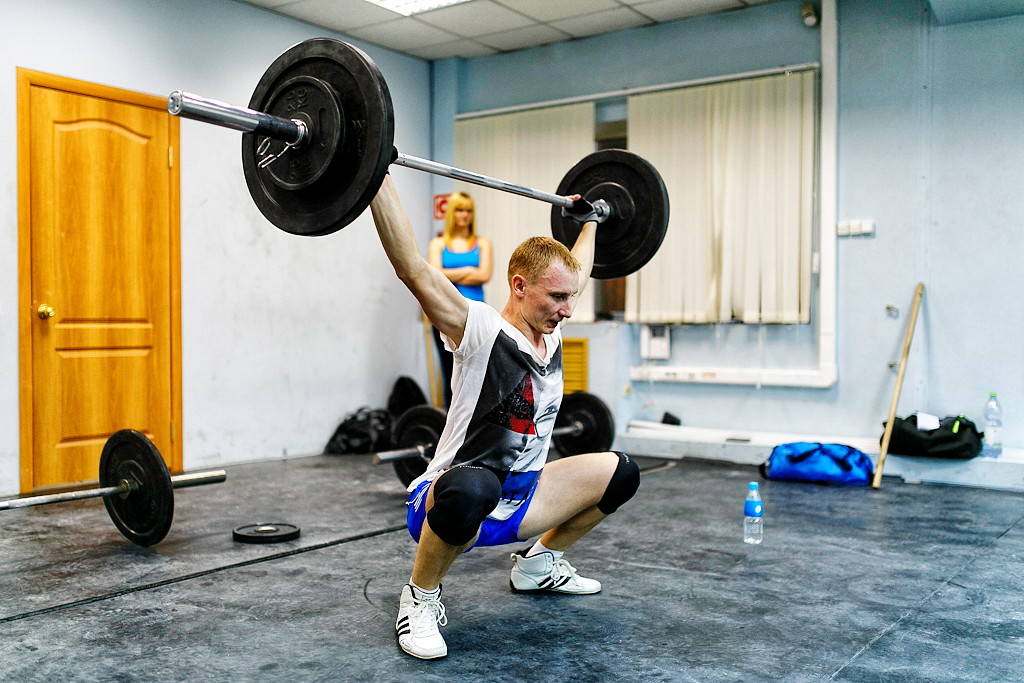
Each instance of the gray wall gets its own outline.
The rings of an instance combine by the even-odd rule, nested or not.
[[[300,238],[278,231],[261,216],[249,197],[241,171],[238,133],[189,121],[181,121],[181,203],[184,453],[186,468],[320,451],[343,414],[363,404],[383,405],[396,376],[408,373],[426,387],[426,358],[418,305],[398,282],[380,247],[368,213],[344,230],[324,238]],[[19,484],[18,367],[17,314],[17,277],[16,66],[164,96],[177,88],[244,105],[265,68],[289,45],[310,37],[336,34],[231,0],[40,0],[4,5],[0,63],[0,110],[8,123],[0,129],[0,283],[0,495],[16,492]],[[413,155],[430,155],[430,64],[359,42],[381,68],[393,95],[397,122],[396,145]],[[429,234],[430,177],[398,168],[393,175],[420,236]]]
[[[1024,447],[1024,312],[1017,300],[1022,290],[1021,257],[1024,252],[1021,135],[1024,97],[1024,16],[937,27],[923,3],[873,0],[839,0],[839,220],[873,218],[878,228],[875,237],[843,238],[838,243],[838,384],[828,390],[628,382],[628,365],[640,363],[637,330],[626,324],[569,325],[564,334],[591,337],[591,382],[615,406],[620,429],[629,418],[659,419],[665,410],[679,415],[686,425],[829,435],[878,436],[896,380],[887,363],[899,360],[916,282],[924,281],[926,292],[900,404],[900,415],[920,409],[942,415],[963,413],[978,422],[989,391],[997,391],[1004,406],[1004,444]],[[459,64],[457,108],[463,112],[817,60],[820,33],[800,24],[800,1],[784,2],[509,54],[468,60]],[[813,366],[813,326],[764,326],[762,339],[753,325],[675,327],[672,364],[729,364],[749,367],[798,368]],[[902,309],[898,320],[885,315],[889,304]]]

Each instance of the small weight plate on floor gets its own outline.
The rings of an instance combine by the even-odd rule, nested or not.
[[[446,422],[446,414],[444,410],[430,405],[419,405],[409,409],[400,416],[393,429],[393,441],[395,449],[402,449],[428,444],[424,455],[397,460],[392,463],[395,471],[403,485],[407,486],[415,479],[424,473],[428,464],[433,457],[438,442]]]
[[[104,497],[104,503],[111,518],[123,535],[137,545],[148,547],[160,542],[169,531],[173,518],[173,487],[164,459],[154,444],[143,434],[134,430],[126,429],[114,433],[107,441],[101,454],[99,473],[100,487],[118,486],[126,480],[134,483],[138,488],[130,493]]]
[[[276,543],[294,540],[300,536],[300,528],[290,524],[289,523],[266,523],[245,525],[234,529],[232,533],[234,541],[246,543]]]
[[[597,396],[584,392],[575,392],[564,396],[555,422],[555,428],[572,427],[577,421],[583,425],[583,432],[578,435],[554,436],[553,441],[560,454],[567,456],[610,451],[614,438],[615,432],[614,419],[608,406]]]
[[[271,223],[289,233],[308,236],[326,235],[341,229],[363,213],[377,192],[390,164],[393,151],[394,127],[393,105],[385,80],[371,58],[354,46],[330,38],[314,38],[294,45],[275,60],[260,80],[249,103],[250,109],[273,112],[288,118],[303,118],[289,115],[287,101],[292,84],[306,84],[313,89],[326,119],[319,121],[321,108],[308,113],[314,132],[311,144],[336,147],[330,155],[303,151],[302,147],[288,151],[264,168],[259,167],[260,159],[283,146],[274,142],[260,153],[268,138],[247,133],[242,135],[242,163],[249,191],[258,208]],[[293,153],[296,161],[309,162],[310,174],[293,183],[288,179],[287,164]],[[333,110],[327,102],[328,94],[336,97],[339,126],[337,136],[332,135]]]
[[[559,195],[581,194],[588,202],[603,199],[612,207],[612,215],[597,227],[594,264],[591,277],[602,279],[618,278],[637,271],[651,259],[660,247],[667,231],[669,215],[669,197],[662,178],[654,166],[641,157],[625,150],[604,150],[586,156],[565,175],[557,189]],[[582,227],[575,220],[561,215],[561,207],[552,207],[551,220],[553,237],[571,249]]]

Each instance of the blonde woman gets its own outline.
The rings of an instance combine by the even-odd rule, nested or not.
[[[483,285],[490,280],[492,272],[492,254],[491,243],[487,238],[478,236],[475,229],[474,202],[469,195],[459,192],[449,195],[445,216],[445,226],[443,235],[433,239],[429,246],[428,262],[443,273],[456,287],[465,298],[476,301],[484,302]],[[452,353],[446,349],[438,331],[434,326],[434,335],[441,358],[444,377],[445,407],[451,403],[451,379],[453,363]]]

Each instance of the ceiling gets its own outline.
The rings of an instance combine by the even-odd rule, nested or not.
[[[244,0],[250,4],[266,8],[374,44],[430,60],[457,57],[469,58],[488,55],[724,11],[741,9],[775,0],[475,0],[406,17],[361,0]]]

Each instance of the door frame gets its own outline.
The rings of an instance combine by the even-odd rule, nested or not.
[[[31,493],[34,471],[33,359],[32,336],[32,281],[30,156],[30,90],[33,85],[80,95],[94,97],[163,111],[169,118],[169,219],[171,355],[171,470],[178,473],[183,469],[182,408],[180,200],[180,123],[178,118],[167,113],[165,97],[131,91],[17,67],[18,268],[19,337],[20,493]]]

